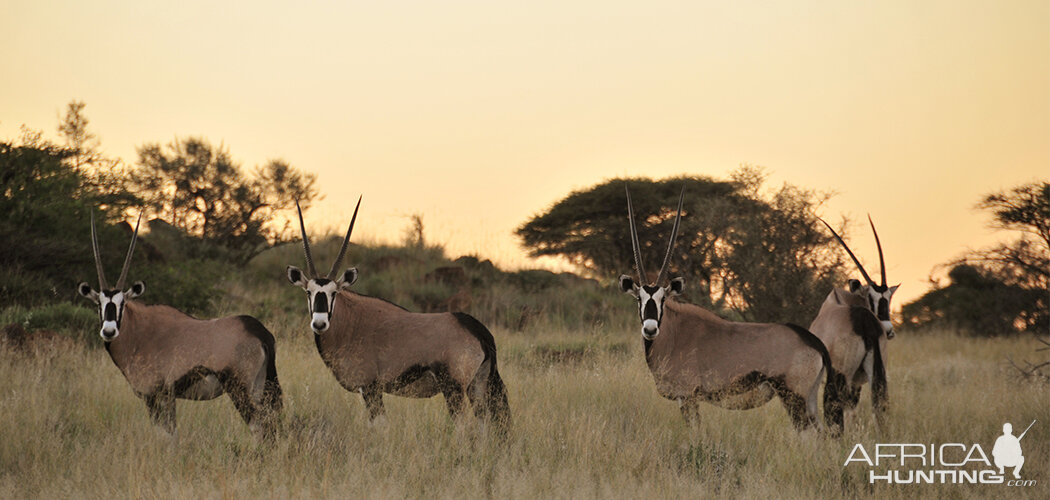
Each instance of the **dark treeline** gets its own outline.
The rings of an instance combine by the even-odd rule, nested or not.
[[[661,179],[615,179],[572,193],[516,230],[532,256],[562,256],[577,265],[589,279],[541,271],[503,272],[481,257],[448,258],[442,248],[424,244],[422,215],[413,216],[413,225],[403,247],[355,247],[350,257],[363,267],[358,289],[421,311],[466,309],[490,325],[517,330],[554,327],[593,328],[629,322],[635,313],[613,285],[618,275],[635,273],[624,188],[631,187],[646,270],[655,274],[662,264],[680,190],[686,190],[682,229],[669,267],[673,275],[686,277],[686,299],[733,319],[809,324],[827,293],[856,272],[844,253],[815,217],[828,195],[786,184],[776,189],[766,188],[762,169],[742,166],[726,180],[695,176]],[[150,229],[141,239],[132,269],[133,279],[149,283],[147,302],[169,304],[192,314],[208,315],[227,294],[220,292],[224,280],[233,277],[260,290],[281,287],[280,304],[262,293],[242,306],[265,318],[271,311],[300,312],[301,300],[282,280],[284,265],[301,263],[297,244],[270,253],[270,249],[299,239],[296,226],[278,222],[294,217],[295,199],[307,210],[317,197],[316,178],[279,159],[251,169],[242,168],[228,150],[199,137],[178,138],[167,144],[142,143],[134,165],[105,155],[89,126],[82,102],[71,102],[57,127],[58,142],[24,126],[20,138],[0,140],[0,321],[48,321],[89,330],[95,313],[76,298],[75,283],[96,280],[88,223],[91,212],[97,217],[102,257],[107,270],[119,271],[135,218],[141,212]],[[933,283],[927,295],[903,307],[903,325],[950,327],[985,336],[1018,331],[1047,331],[1050,265],[1050,183],[1041,182],[986,196],[977,207],[991,212],[995,226],[1021,236],[996,247],[975,251],[946,264],[948,284]],[[849,222],[843,218],[838,226],[843,234]]]
[[[246,174],[226,150],[200,138],[178,139],[167,145],[145,144],[138,148],[139,160],[134,166],[100,153],[100,144],[89,128],[83,103],[71,102],[58,126],[61,144],[44,139],[43,133],[23,127],[21,138],[0,141],[0,304],[30,307],[75,299],[73,287],[79,280],[96,281],[90,242],[89,217],[93,210],[97,219],[102,258],[107,269],[119,270],[132,229],[124,220],[133,220],[141,213],[152,231],[143,241],[135,266],[136,275],[152,282],[150,300],[174,304],[192,313],[205,311],[216,294],[215,285],[229,267],[240,266],[265,249],[290,240],[296,233],[271,221],[275,213],[292,209],[297,198],[306,210],[317,196],[315,175],[302,173],[282,160],[274,160]]]

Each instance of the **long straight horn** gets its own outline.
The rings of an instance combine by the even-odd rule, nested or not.
[[[142,212],[140,211],[129,247],[116,287],[119,290],[123,290],[137,240],[137,235],[142,216]]]
[[[92,209],[90,218],[91,224],[91,230],[92,246],[100,290],[108,289],[108,285],[105,278],[97,240],[97,235],[94,217],[94,209]]]
[[[301,208],[297,199],[296,201],[296,205],[298,212],[298,216],[300,221],[300,225],[304,250],[308,269],[311,277],[314,278],[318,277],[313,261],[308,238],[304,223]]]
[[[886,272],[884,261],[883,253],[877,232],[869,213],[868,213],[869,222],[872,228],[874,236],[875,237],[879,253],[880,267],[882,286],[885,287],[887,285]]]
[[[355,211],[354,213],[343,242],[338,254],[328,275],[329,280],[335,279],[336,274],[348,248],[349,241],[352,233],[360,205],[363,195],[361,195],[355,207]]]
[[[656,283],[659,286],[664,280],[667,277],[669,265],[674,250],[679,229],[684,198],[684,192],[685,188],[683,185],[678,205],[676,218],[673,227],[666,255],[662,265],[660,273]]]
[[[640,247],[635,220],[635,216],[629,190],[625,184],[629,212],[630,228],[636,271],[638,275],[639,282],[639,286],[647,284]]]
[[[869,285],[875,285],[875,282],[870,277],[854,254],[843,240],[826,221],[819,217],[817,217],[831,232],[847,252],[855,263]]]

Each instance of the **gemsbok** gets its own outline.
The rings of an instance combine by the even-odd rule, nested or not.
[[[321,358],[344,389],[362,394],[371,423],[384,414],[383,393],[416,398],[428,398],[440,393],[444,395],[449,413],[455,420],[465,408],[465,397],[469,399],[477,417],[493,423],[496,430],[504,431],[510,426],[510,412],[505,386],[497,370],[496,347],[492,333],[476,319],[466,313],[414,313],[384,300],[352,292],[350,288],[358,278],[358,269],[350,268],[338,274],[349,243],[361,202],[359,198],[343,243],[328,274],[322,278],[315,269],[308,238],[300,209],[299,216],[308,275],[295,266],[287,266],[287,279],[306,291],[315,343]]]
[[[750,409],[763,405],[776,395],[781,399],[796,429],[801,430],[813,426],[821,428],[818,418],[818,396],[822,378],[826,380],[826,391],[835,392],[837,380],[826,349],[819,339],[804,328],[794,325],[730,322],[696,305],[678,302],[673,298],[683,292],[684,280],[680,277],[671,279],[664,285],[682,216],[683,189],[663,265],[655,282],[647,283],[629,189],[626,193],[637,280],[625,274],[619,277],[619,288],[637,299],[646,362],[655,380],[657,391],[661,396],[678,402],[684,418],[695,427],[699,421],[699,402],[704,401],[727,409]],[[840,424],[842,414],[825,406],[825,421],[829,427]]]
[[[173,437],[176,430],[175,399],[210,400],[227,393],[250,430],[258,437],[273,436],[277,414],[282,406],[282,395],[275,368],[275,341],[271,333],[253,316],[240,316],[206,320],[196,319],[168,305],[146,305],[134,300],[145,292],[145,285],[139,281],[124,289],[136,242],[141,214],[135,228],[121,272],[114,288],[110,288],[104,274],[97,238],[93,212],[91,218],[92,246],[99,283],[98,291],[85,282],[78,284],[78,293],[98,304],[101,323],[100,333],[106,350],[137,396],[145,401],[151,420]]]
[[[899,286],[887,287],[883,253],[877,232],[869,215],[869,222],[872,228],[879,253],[882,283],[876,285],[849,247],[831,226],[821,219],[856,264],[867,284],[863,285],[857,280],[849,279],[849,291],[836,288],[829,293],[816,317],[810,326],[810,330],[822,340],[827,347],[834,367],[845,379],[837,401],[825,400],[825,404],[841,404],[843,409],[852,413],[858,403],[863,384],[871,382],[873,411],[877,424],[881,424],[888,405],[887,385],[884,355],[887,341],[895,336],[890,315],[890,299]]]

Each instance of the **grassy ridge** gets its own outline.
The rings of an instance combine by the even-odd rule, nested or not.
[[[508,385],[515,425],[506,446],[476,439],[471,419],[458,425],[449,422],[442,399],[412,400],[388,396],[387,424],[370,429],[360,396],[343,391],[322,364],[306,331],[306,317],[298,315],[277,322],[278,368],[286,397],[282,436],[269,448],[256,445],[226,397],[214,402],[178,402],[178,443],[158,435],[148,422],[146,411],[102,349],[77,349],[43,361],[5,354],[0,357],[0,379],[5,381],[0,404],[0,497],[289,497],[549,497],[689,498],[715,494],[770,498],[883,498],[1004,496],[1006,486],[942,485],[868,486],[863,466],[841,467],[854,442],[979,442],[988,453],[1004,421],[1019,424],[1041,419],[1023,442],[1027,462],[1022,476],[1040,480],[1036,487],[1010,489],[1008,494],[1020,498],[1046,498],[1050,445],[1046,430],[1050,389],[1016,380],[1003,361],[1005,356],[1024,357],[1032,346],[1024,339],[972,339],[937,333],[919,337],[901,335],[891,342],[889,361],[891,408],[888,428],[879,436],[870,424],[869,403],[863,403],[856,419],[866,425],[850,428],[841,440],[792,432],[785,410],[776,401],[754,411],[735,412],[704,405],[700,430],[690,432],[672,402],[658,398],[642,358],[640,342],[627,330],[594,333],[562,331],[524,336],[496,328],[502,373]]]

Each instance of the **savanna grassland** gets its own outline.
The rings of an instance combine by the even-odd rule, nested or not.
[[[92,324],[72,346],[33,355],[3,351],[0,363],[0,498],[289,498],[422,498],[692,498],[708,496],[779,498],[1046,498],[1050,479],[1050,388],[1045,383],[1021,380],[1006,360],[1032,358],[1036,343],[1031,336],[974,338],[943,331],[900,332],[887,349],[890,401],[888,425],[879,431],[873,426],[867,389],[857,412],[841,439],[794,431],[779,401],[745,413],[702,405],[702,424],[694,431],[685,424],[675,403],[658,397],[645,363],[629,297],[613,296],[606,305],[625,312],[606,321],[583,326],[538,320],[522,328],[491,322],[499,351],[499,369],[508,387],[514,427],[504,443],[478,430],[471,416],[458,423],[450,421],[441,398],[410,400],[387,395],[386,422],[370,427],[360,395],[344,391],[319,359],[308,327],[304,296],[273,271],[301,259],[293,246],[252,262],[259,273],[225,283],[217,314],[250,313],[260,316],[277,338],[277,367],[285,398],[280,435],[271,443],[256,443],[226,397],[211,402],[178,402],[178,438],[163,436],[149,422],[146,411],[103,349]],[[842,466],[854,444],[979,442],[988,454],[1005,421],[1019,431],[1033,419],[1039,420],[1022,442],[1027,461],[1022,477],[1039,481],[1035,486],[1011,489],[1004,485],[868,485],[866,466]],[[503,304],[477,300],[473,307],[500,309],[531,299],[508,293]]]

